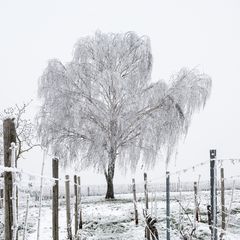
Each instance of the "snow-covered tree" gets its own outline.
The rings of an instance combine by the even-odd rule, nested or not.
[[[50,60],[39,82],[39,96],[42,100],[42,105],[39,114],[39,124],[38,131],[43,145],[62,158],[64,164],[68,165],[72,163],[85,167],[92,166],[105,174],[107,185],[107,191],[106,198],[114,198],[113,180],[116,163],[134,169],[141,158],[148,166],[154,166],[159,150],[168,149],[168,156],[174,151],[180,137],[186,134],[193,112],[203,107],[210,93],[211,85],[211,79],[206,75],[194,70],[181,69],[177,74],[173,76],[169,84],[163,81],[153,82],[151,78],[152,62],[152,56],[149,38],[145,36],[139,37],[135,32],[119,33],[106,33],[96,32],[95,35],[82,38],[75,44],[73,60],[65,65],[58,60]]]

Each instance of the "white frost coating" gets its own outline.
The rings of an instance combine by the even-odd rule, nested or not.
[[[41,143],[62,158],[66,165],[75,160],[76,167],[85,167],[92,166],[105,174],[106,178],[113,178],[116,162],[122,167],[134,169],[141,157],[147,166],[153,166],[158,156],[159,151],[168,149],[170,155],[174,151],[180,137],[186,134],[189,126],[191,117],[194,112],[204,106],[211,89],[211,79],[206,75],[199,72],[195,69],[189,70],[183,68],[171,78],[170,85],[163,81],[153,82],[151,78],[152,60],[150,41],[148,37],[144,36],[140,37],[132,31],[122,34],[96,32],[95,35],[82,38],[76,43],[74,50],[74,56],[71,62],[64,64],[55,59],[50,61],[39,82],[38,94],[42,101],[42,105],[39,114],[38,132],[41,139]]]
[[[17,195],[16,176],[16,174],[14,170],[12,173],[12,181],[13,185],[12,192],[12,206],[13,224],[12,229],[13,233],[12,236],[12,240],[16,240],[17,238],[18,223],[17,218],[17,203],[16,199]],[[11,145],[11,167],[14,168],[16,167],[16,146],[14,142],[12,142]]]
[[[40,194],[39,199],[40,197],[39,208],[38,219],[37,234],[37,240],[41,239],[40,238],[40,232],[41,216],[42,202],[43,186],[43,177],[41,177],[40,190]],[[44,171],[45,159],[46,153],[45,150],[43,154],[42,167],[41,172],[41,176],[43,176]]]
[[[23,240],[26,240],[27,238],[27,233],[28,219],[29,204],[29,195],[28,193],[27,197],[26,212],[24,222],[23,238]]]

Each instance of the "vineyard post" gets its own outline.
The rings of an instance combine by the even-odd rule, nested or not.
[[[5,236],[5,240],[12,239],[13,237],[12,233],[13,219],[13,206],[11,198],[12,198],[12,188],[13,190],[12,173],[10,172],[4,172],[4,197],[5,221],[4,228]],[[13,119],[5,119],[3,122],[3,128],[4,148],[4,167],[11,167],[11,151],[10,147],[12,142],[16,143],[16,131],[14,121]]]
[[[78,178],[78,187],[79,201],[79,229],[82,229],[83,222],[82,219],[82,211],[81,196],[81,180],[79,175]]]
[[[199,212],[198,199],[198,195],[197,182],[194,182],[194,204],[195,208],[194,213],[194,228],[198,227],[197,226],[198,221],[199,223]]]
[[[65,176],[65,180],[66,196],[66,213],[67,223],[67,227],[68,239],[71,240],[72,240],[72,236],[71,221],[71,213],[70,206],[71,208],[70,203],[70,182],[69,175],[67,175]]]
[[[170,240],[170,174],[167,170],[166,175],[166,226],[167,240]]]
[[[135,224],[138,225],[138,213],[136,199],[136,189],[135,180],[133,177],[132,182],[133,196],[134,208],[135,220]]]
[[[211,196],[211,211],[212,229],[211,240],[217,240],[218,236],[217,235],[217,178],[216,159],[216,150],[210,150],[210,178]]]
[[[75,203],[75,209],[74,207],[75,211],[74,215],[75,217],[75,235],[77,235],[78,229],[78,202],[79,204],[78,197],[78,188],[77,179],[77,175],[74,175],[74,187]]]
[[[147,211],[149,207],[148,202],[148,194],[147,179],[147,173],[144,173],[144,187],[145,201],[146,209]]]
[[[220,235],[220,239],[224,239],[223,238],[226,228],[226,224],[225,220],[226,222],[225,203],[225,191],[224,174],[224,168],[221,168],[221,207],[222,223],[221,225],[222,229],[222,233]]]
[[[53,240],[58,240],[59,238],[59,199],[59,180],[58,182],[59,174],[59,163],[58,158],[53,158],[52,161],[52,174],[53,178],[55,178],[53,187],[52,188],[52,230]]]

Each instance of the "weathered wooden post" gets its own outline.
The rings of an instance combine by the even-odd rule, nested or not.
[[[54,179],[54,184],[52,188],[52,232],[53,240],[59,240],[59,201],[59,163],[58,158],[53,158],[52,161],[52,175],[55,180]]]
[[[137,204],[136,200],[137,202],[136,195],[136,189],[135,180],[133,177],[132,182],[133,196],[134,208],[135,220],[135,224],[138,225],[138,215]]]
[[[226,215],[225,210],[226,212],[225,207],[225,190],[224,173],[224,168],[221,168],[221,207],[222,223],[221,225],[222,229],[222,233],[220,235],[220,239],[223,239],[224,233],[225,235],[226,225]]]
[[[5,222],[4,226],[5,236],[5,240],[12,240],[13,238],[12,230],[13,222],[13,206],[11,198],[12,198],[12,192],[13,186],[12,177],[12,173],[10,172],[5,171],[4,174],[4,196],[5,216],[4,220]],[[11,148],[11,143],[16,143],[16,131],[14,121],[13,119],[5,119],[3,122],[3,129],[4,149],[4,166],[7,167],[11,167],[11,151],[10,146]]]
[[[65,176],[65,180],[66,196],[66,213],[67,223],[67,227],[68,239],[72,240],[72,234],[71,223],[71,219],[70,202],[70,182],[69,175],[67,175]]]
[[[78,178],[78,187],[79,201],[79,229],[82,229],[83,222],[82,219],[82,212],[81,197],[81,180],[79,175]]]
[[[194,182],[194,198],[195,212],[195,225],[198,221],[199,223],[199,208],[198,199],[198,195],[197,182]]]
[[[90,196],[90,187],[87,187],[87,195]]]
[[[212,227],[212,231],[211,240],[217,240],[218,236],[217,235],[217,178],[216,180],[217,176],[216,161],[215,163],[216,157],[216,150],[210,150],[210,178],[211,196],[211,213]]]
[[[166,175],[166,228],[167,240],[170,240],[170,174],[167,170]]]
[[[12,191],[12,205],[13,223],[12,227],[13,235],[13,239],[11,240],[16,240],[17,238],[18,227],[17,212],[17,194],[16,177],[15,167],[16,165],[16,146],[14,142],[12,142],[11,145],[11,166],[13,170],[12,173],[12,180],[13,184]]]
[[[148,194],[147,179],[147,173],[144,173],[144,188],[145,202],[146,210],[150,209],[149,208],[148,199]]]
[[[79,202],[78,197],[78,186],[77,179],[77,175],[74,175],[74,191],[75,201],[74,208],[75,212],[74,210],[75,224],[75,235],[77,234],[79,226],[78,223],[78,206]]]

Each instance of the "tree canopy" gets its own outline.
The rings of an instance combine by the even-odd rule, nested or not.
[[[195,69],[191,70],[184,68],[172,77],[169,84],[163,81],[155,81],[151,80],[152,58],[150,39],[146,36],[139,37],[135,32],[119,33],[106,33],[96,32],[94,36],[84,37],[78,40],[74,48],[73,60],[65,64],[56,59],[50,60],[39,82],[38,96],[42,99],[42,105],[39,114],[39,126],[38,131],[42,144],[63,159],[64,165],[74,161],[84,167],[92,166],[106,174],[110,164],[114,168],[116,159],[121,166],[130,166],[134,169],[140,158],[148,165],[154,165],[159,151],[167,148],[169,153],[173,152],[181,136],[186,134],[189,126],[192,114],[204,106],[210,94],[211,86],[211,78]]]

